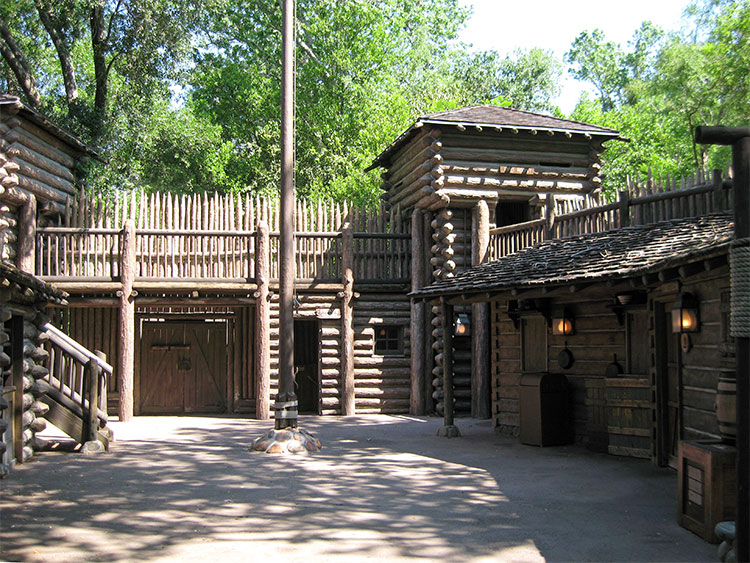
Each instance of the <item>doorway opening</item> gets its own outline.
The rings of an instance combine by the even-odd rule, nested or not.
[[[320,414],[319,342],[319,320],[294,320],[294,364],[296,389],[295,390],[298,401],[298,409],[300,414]]]

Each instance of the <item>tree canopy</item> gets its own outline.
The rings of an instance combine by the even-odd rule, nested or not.
[[[645,175],[680,176],[704,167],[723,167],[729,162],[728,149],[695,144],[693,136],[696,125],[747,125],[750,121],[750,3],[745,0],[703,0],[690,6],[686,13],[686,28],[680,33],[665,34],[646,21],[636,33],[626,49],[607,40],[599,30],[580,33],[567,55],[572,75],[591,84],[598,90],[596,99],[581,98],[572,118],[618,129],[630,143],[611,143],[605,154],[605,187],[611,192],[623,184],[626,175]]]
[[[229,190],[268,193],[278,190],[280,138],[281,12],[279,3],[258,0],[15,0],[0,5],[0,89],[19,94],[28,105],[45,113],[98,149],[109,162],[91,168],[86,182],[99,190],[141,188],[177,191]],[[491,103],[563,116],[554,103],[564,62],[540,48],[506,54],[475,50],[456,40],[470,13],[455,0],[297,0],[297,189],[302,195],[375,201],[379,190],[377,172],[363,172],[375,156],[420,115],[478,103]],[[612,143],[606,154],[607,186],[616,186],[628,172],[682,173],[699,165],[719,163],[724,153],[692,144],[690,131],[697,124],[743,124],[750,113],[749,10],[747,0],[700,0],[687,15],[692,26],[682,34],[667,35],[646,21],[625,48],[608,40],[600,30],[582,32],[564,59],[574,76],[595,86],[596,98],[582,98],[571,118],[620,129],[631,143]]]

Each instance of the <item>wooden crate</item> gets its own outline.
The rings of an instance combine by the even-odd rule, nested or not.
[[[608,452],[615,455],[651,459],[653,446],[653,416],[650,385],[648,379],[624,376],[605,379],[606,393],[606,408],[608,436]]]
[[[736,463],[737,451],[735,447],[714,441],[680,441],[679,448],[678,481],[679,485],[679,524],[708,541],[716,544],[718,540],[714,533],[714,527],[719,521],[734,520],[736,516]]]

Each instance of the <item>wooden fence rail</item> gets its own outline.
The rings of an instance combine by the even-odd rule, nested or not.
[[[722,179],[721,171],[715,170],[711,183],[703,183],[695,186],[661,191],[654,189],[636,196],[630,194],[640,192],[632,187],[619,193],[618,202],[611,203],[560,214],[554,212],[561,207],[554,200],[548,203],[546,212],[542,218],[517,224],[495,228],[490,231],[489,259],[493,260],[551,238],[561,238],[604,231],[634,225],[644,225],[666,220],[678,219],[731,210],[733,206],[732,190],[727,189],[729,184]]]
[[[161,229],[137,229],[135,233],[136,279],[142,280],[202,280],[247,281],[255,278],[255,231],[180,231]],[[36,275],[48,281],[117,281],[121,272],[121,231],[101,228],[46,227],[37,230]],[[354,273],[356,281],[391,281],[402,282],[409,279],[410,249],[410,235],[403,233],[372,233],[354,232]],[[339,282],[343,276],[341,232],[332,231],[320,232],[295,232],[296,279]],[[270,279],[279,279],[279,231],[273,231],[269,236]]]

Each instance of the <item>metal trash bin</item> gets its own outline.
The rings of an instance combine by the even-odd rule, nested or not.
[[[520,404],[520,442],[524,444],[541,446],[560,445],[569,443],[568,401],[568,390],[567,379],[563,374],[543,373],[531,373],[521,375],[519,400]]]

